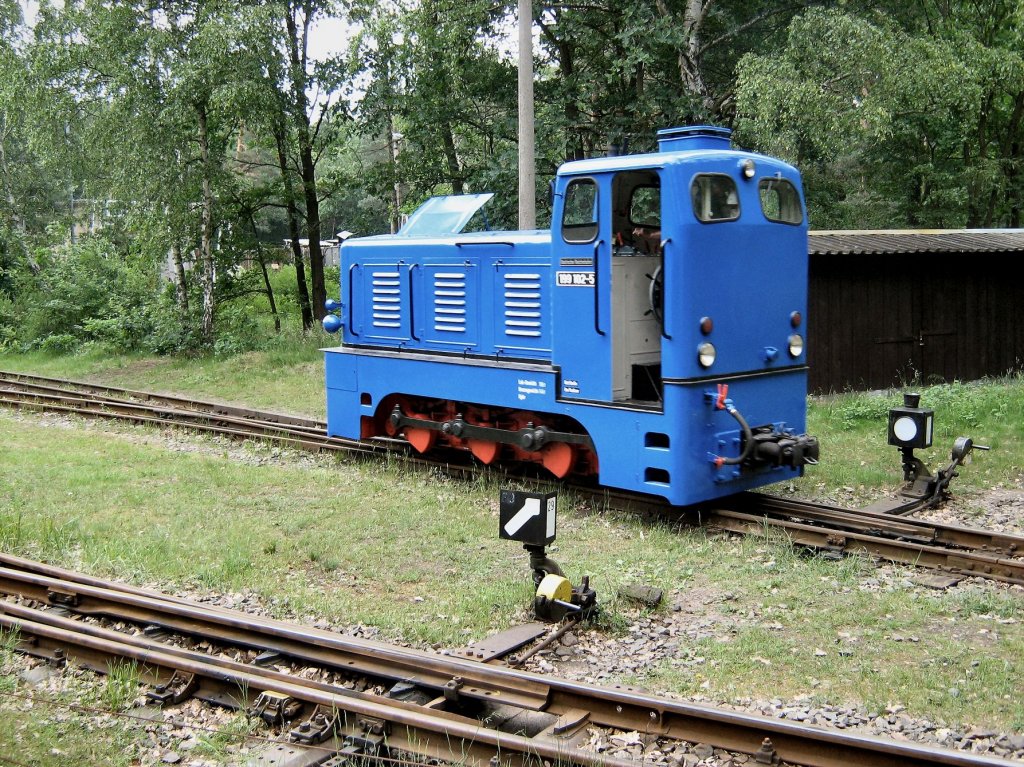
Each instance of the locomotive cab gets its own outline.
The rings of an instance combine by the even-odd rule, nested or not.
[[[621,403],[643,409],[660,410],[662,398],[661,365],[663,258],[662,220],[671,221],[671,212],[663,212],[661,168],[648,159],[647,166],[565,176],[556,195],[552,239],[558,262],[555,285],[558,291],[554,309],[556,326],[573,327],[573,332],[557,339],[555,353],[562,366],[562,396],[568,399]],[[586,327],[585,317],[592,317],[591,327]]]

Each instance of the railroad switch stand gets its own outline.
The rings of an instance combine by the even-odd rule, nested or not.
[[[904,502],[898,507],[884,510],[890,513],[904,514],[920,508],[935,506],[949,498],[949,483],[958,475],[956,469],[961,466],[970,463],[972,450],[990,450],[988,446],[976,445],[970,437],[959,437],[954,441],[949,464],[933,473],[913,451],[918,448],[925,449],[932,446],[934,410],[920,407],[920,394],[908,393],[904,395],[904,405],[889,410],[888,423],[888,443],[899,448],[901,452],[905,486],[898,492]]]
[[[538,494],[503,489],[500,496],[499,519],[499,534],[501,538],[520,542],[529,555],[529,565],[535,586],[534,613],[540,621],[559,622],[566,618],[577,619],[588,617],[597,607],[596,591],[590,587],[589,577],[585,576],[579,586],[573,587],[557,562],[547,556],[546,547],[556,539],[557,493]]]
[[[589,616],[597,608],[596,591],[590,587],[589,576],[584,576],[580,585],[573,587],[565,576],[550,573],[544,577],[537,588],[534,604],[534,612],[538,619],[553,622],[559,622],[566,618],[575,619],[582,619]]]

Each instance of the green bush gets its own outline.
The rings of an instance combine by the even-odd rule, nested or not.
[[[887,393],[883,395],[863,393],[840,395],[825,407],[834,425],[844,431],[852,430],[863,424],[885,422],[889,409],[896,405],[901,400],[896,393]]]
[[[48,353],[57,354],[66,354],[73,353],[80,346],[80,342],[75,336],[68,334],[51,334],[40,340],[39,347],[40,350]]]
[[[0,293],[0,351],[6,350],[15,346],[17,341],[17,329],[16,310],[14,304],[8,296]]]
[[[106,345],[116,350],[130,351],[143,347],[143,342],[153,329],[152,305],[157,294],[157,274],[151,265],[120,251],[109,241],[101,237],[89,237],[55,250],[38,254],[43,268],[38,276],[22,275],[15,298],[20,312],[17,334],[26,349],[39,348],[62,352],[76,348],[80,344],[93,342]]]
[[[0,292],[0,349],[38,350],[56,354],[74,353],[82,349],[99,349],[114,353],[147,352],[164,355],[205,351],[201,331],[202,300],[198,272],[189,275],[189,312],[183,313],[177,305],[174,286],[162,281],[158,272],[159,247],[151,248],[149,256],[137,253],[100,234],[50,250],[42,249],[33,254],[42,269],[36,275],[21,267],[14,275],[10,293]],[[214,344],[207,351],[224,356],[273,347],[280,341],[270,318],[270,310],[260,269],[240,270],[229,268],[231,258],[226,258],[218,273]],[[287,265],[269,274],[283,331],[301,333],[294,266]],[[330,295],[337,295],[338,269],[334,268],[328,278]]]
[[[156,300],[152,314],[152,327],[146,339],[146,349],[154,354],[165,355],[194,351],[201,347],[201,340],[199,331],[200,325],[199,315],[194,311],[184,318],[173,300],[173,286],[168,286],[168,290]],[[191,306],[197,305],[194,301]]]
[[[249,307],[237,304],[225,304],[218,309],[216,320],[216,339],[214,343],[214,354],[218,356],[228,356],[261,348],[267,340],[260,332],[260,326],[256,319],[255,314]]]

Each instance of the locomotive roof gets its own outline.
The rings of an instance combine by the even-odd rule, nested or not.
[[[559,167],[557,176],[574,175],[615,171],[657,168],[701,162],[708,163],[733,162],[749,158],[758,163],[768,163],[781,169],[796,170],[792,166],[779,159],[748,151],[732,149],[696,149],[692,150],[657,152],[640,154],[604,156],[568,162]]]

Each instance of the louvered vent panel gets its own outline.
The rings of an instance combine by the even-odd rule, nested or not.
[[[506,336],[533,337],[539,338],[542,334],[541,317],[541,274],[511,273],[504,276],[504,324]]]
[[[373,281],[372,306],[373,326],[377,328],[401,328],[402,300],[399,272],[389,272],[379,271],[371,273]]]
[[[467,295],[466,286],[466,275],[462,272],[436,272],[434,276],[434,331],[449,334],[466,334]]]

